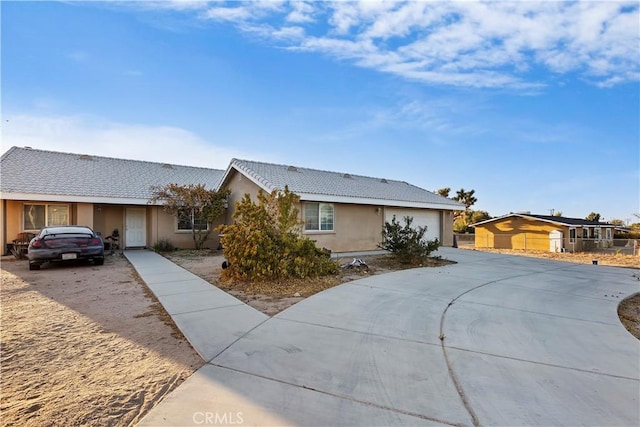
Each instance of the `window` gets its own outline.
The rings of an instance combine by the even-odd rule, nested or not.
[[[602,228],[598,227],[594,229],[594,237],[596,240],[600,240],[601,238],[601,229]]]
[[[569,243],[575,243],[576,239],[576,230],[575,228],[571,228],[569,231],[569,236],[570,238]]]
[[[178,220],[177,229],[180,231],[190,231],[194,229],[201,230],[208,230],[208,223],[205,218],[201,216],[197,216],[193,210],[189,209],[181,209],[178,213]]]
[[[582,237],[586,239],[589,238],[589,229],[585,227],[583,227],[582,232]]]
[[[50,226],[69,225],[69,205],[45,204],[25,204],[23,207],[23,230],[39,230],[46,226]]]
[[[606,233],[606,240],[612,240],[612,232],[611,228],[607,228],[605,229]]]
[[[304,206],[305,231],[333,231],[334,227],[334,207],[332,204],[316,203],[305,203]]]

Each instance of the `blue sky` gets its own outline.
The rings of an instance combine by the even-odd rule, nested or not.
[[[182,1],[108,2],[2,2],[2,152],[15,145],[52,150],[193,165],[224,169],[233,157],[403,180],[433,191],[443,187],[476,189],[477,206],[495,216],[523,210],[544,214],[555,208],[566,216],[583,217],[595,210],[606,219],[635,220],[632,213],[640,211],[640,23],[638,2],[457,2],[214,2]]]

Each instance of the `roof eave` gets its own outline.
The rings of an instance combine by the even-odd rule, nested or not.
[[[266,183],[260,180],[256,177],[249,173],[242,167],[241,162],[237,159],[232,159],[229,165],[222,178],[219,182],[218,189],[222,188],[227,184],[231,174],[233,170],[241,174],[255,184],[260,188],[265,191],[270,193],[273,189],[269,187]]]
[[[612,225],[606,223],[592,224],[573,224],[565,222],[559,221],[555,221],[530,215],[513,213],[515,214],[509,214],[487,220],[471,225],[471,227],[474,227],[501,220],[506,218],[513,217],[517,217],[529,219],[563,226],[570,227],[607,227]]]
[[[332,203],[357,204],[379,206],[421,208],[441,210],[448,210],[455,211],[464,209],[463,205],[458,206],[446,204],[412,201],[407,201],[384,199],[357,197],[342,196],[306,193],[297,193],[300,197],[302,201],[306,201]]]
[[[133,205],[154,205],[149,203],[149,199],[141,198],[106,197],[104,196],[85,196],[71,195],[49,194],[25,193],[20,193],[2,192],[1,199],[7,200],[24,201],[35,201],[52,202],[75,203],[112,204]],[[159,202],[155,205],[161,205]]]

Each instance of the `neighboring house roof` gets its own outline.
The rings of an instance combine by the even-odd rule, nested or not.
[[[153,186],[163,186],[170,183],[182,185],[193,184],[202,184],[211,189],[217,189],[224,172],[220,170],[141,161],[48,151],[28,148],[12,147],[1,158],[2,178],[0,184],[3,199],[134,204],[146,204],[151,196]]]
[[[309,201],[365,204],[405,207],[428,208],[450,210],[464,210],[464,205],[403,181],[363,176],[284,165],[265,163],[247,160],[233,159],[221,182],[223,186],[232,170],[236,170],[244,175],[265,191],[282,190],[286,186],[293,192],[300,196],[302,201]]]
[[[596,227],[615,227],[611,224],[595,221],[590,221],[585,219],[554,216],[547,215],[525,214],[520,214],[516,213],[514,214],[509,214],[480,222],[472,225],[474,227],[502,220],[503,219],[511,217],[518,217],[538,220],[565,226]]]

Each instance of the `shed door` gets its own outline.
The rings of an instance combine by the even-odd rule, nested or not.
[[[562,231],[556,230],[549,232],[550,247],[550,251],[553,252],[561,252],[563,247],[563,235]]]
[[[385,208],[385,221],[390,223],[394,215],[395,215],[397,221],[402,225],[404,225],[404,217],[408,216],[413,217],[413,226],[427,226],[427,231],[424,237],[427,240],[437,239],[442,241],[442,238],[440,234],[441,224],[441,216],[440,211],[437,211],[422,209]]]
[[[142,208],[126,208],[126,230],[125,243],[126,247],[142,247],[146,246],[146,209]]]

